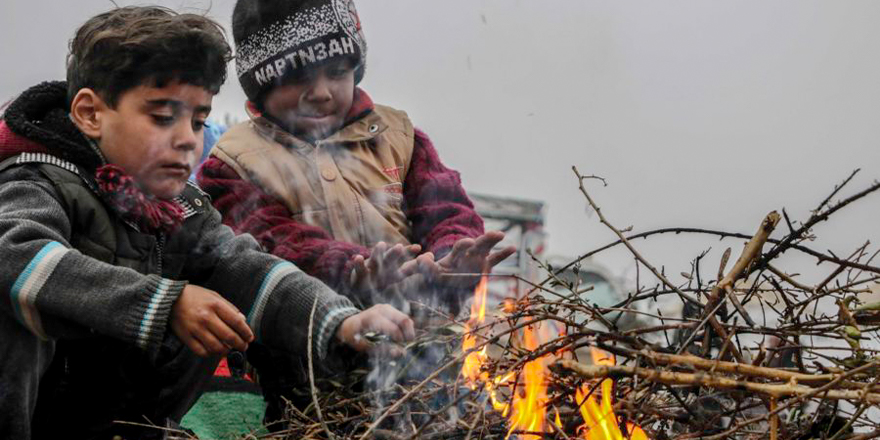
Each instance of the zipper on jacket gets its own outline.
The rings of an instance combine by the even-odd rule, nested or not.
[[[163,274],[163,253],[166,240],[166,237],[164,233],[159,233],[157,240],[157,247],[156,245],[158,262],[157,269],[157,274],[161,277]]]

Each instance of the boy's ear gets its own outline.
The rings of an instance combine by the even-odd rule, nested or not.
[[[98,140],[101,136],[101,125],[103,113],[110,108],[94,90],[87,88],[83,88],[76,94],[71,103],[71,108],[70,113],[74,123],[80,131],[90,138]]]

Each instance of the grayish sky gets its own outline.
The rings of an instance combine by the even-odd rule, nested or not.
[[[358,5],[369,47],[368,66],[363,87],[379,102],[407,110],[417,125],[430,134],[446,163],[459,170],[469,191],[541,200],[548,204],[549,253],[574,255],[610,241],[613,237],[587,211],[570,166],[607,178],[610,187],[590,186],[609,219],[620,227],[633,225],[636,232],[667,226],[693,226],[752,233],[767,211],[786,207],[793,218],[802,218],[854,168],[864,168],[854,190],[880,176],[880,26],[880,1],[829,2],[820,0],[708,2],[700,0],[657,1],[493,0],[361,0]],[[67,39],[86,18],[112,6],[108,0],[1,0],[0,15],[0,103],[40,80],[63,78]],[[814,231],[821,236],[815,247],[846,254],[865,239],[879,239],[880,195],[866,200]],[[677,275],[700,249],[713,245],[713,267],[724,247],[741,245],[677,237],[637,243],[649,259]],[[244,98],[233,72],[215,102],[215,117],[227,112],[240,116]],[[228,27],[233,0],[178,1],[159,4],[205,10]],[[603,262],[615,273],[632,275],[633,262],[623,251],[604,256]]]

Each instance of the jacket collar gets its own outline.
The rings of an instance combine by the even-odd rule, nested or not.
[[[105,163],[96,147],[80,132],[70,119],[67,107],[67,82],[56,81],[42,83],[28,89],[12,102],[3,114],[3,124],[0,124],[0,159],[26,152],[41,152],[51,154],[92,172]]]

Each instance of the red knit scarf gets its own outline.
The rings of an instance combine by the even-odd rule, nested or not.
[[[170,200],[163,200],[147,195],[138,187],[133,178],[117,165],[107,164],[96,169],[95,178],[103,200],[111,206],[122,219],[133,223],[144,232],[157,233],[173,233],[180,228],[184,220],[184,209],[177,203]]]

